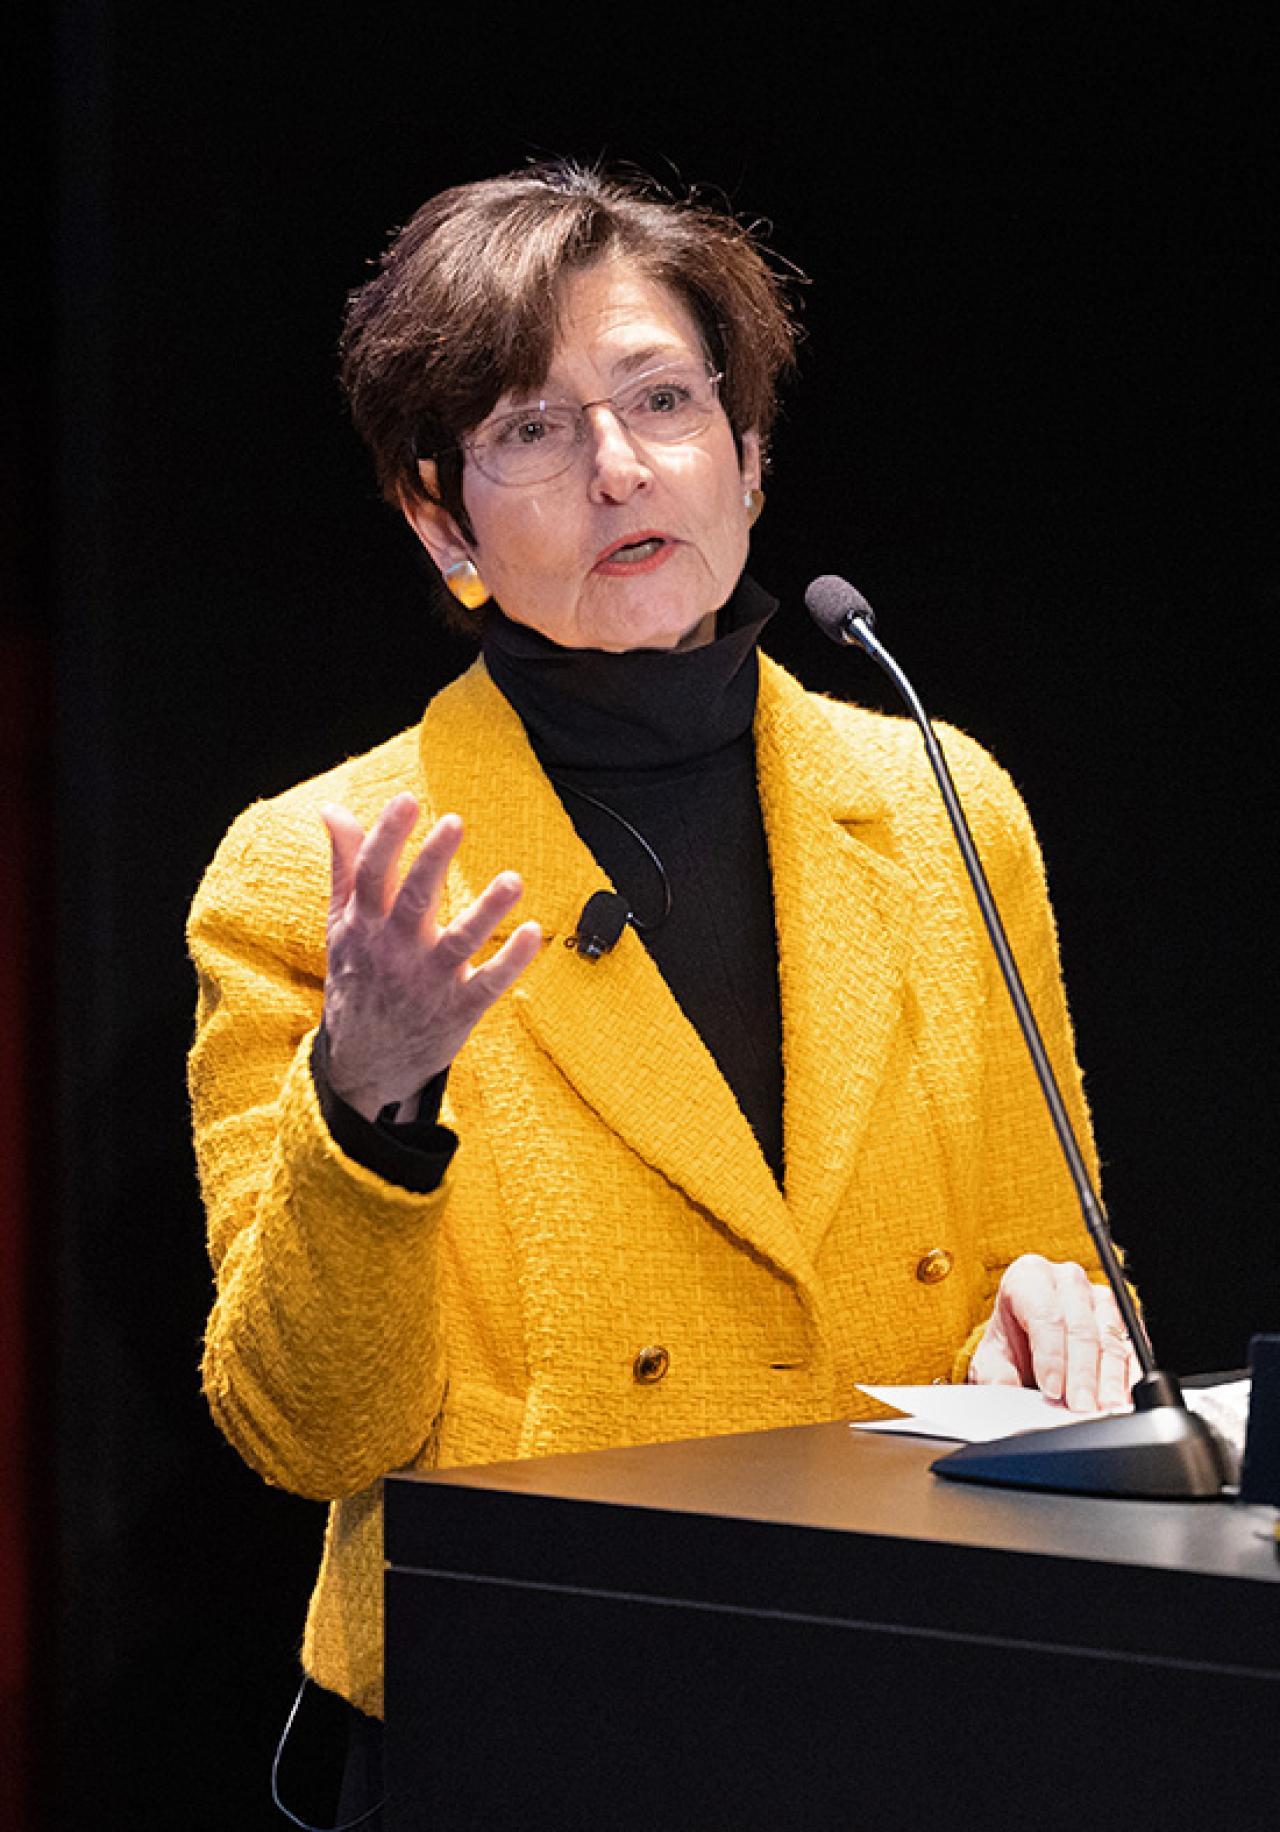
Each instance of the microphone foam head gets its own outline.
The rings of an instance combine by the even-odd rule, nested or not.
[[[827,574],[814,579],[805,592],[805,604],[818,627],[834,642],[845,644],[853,640],[847,630],[848,619],[862,616],[870,626],[874,624],[874,613],[864,596],[846,580],[836,575]]]

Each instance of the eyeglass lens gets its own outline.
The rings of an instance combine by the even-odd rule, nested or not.
[[[718,377],[698,367],[673,367],[640,377],[612,397],[580,406],[541,401],[496,419],[465,445],[481,471],[500,484],[544,482],[571,466],[585,430],[588,411],[607,406],[630,435],[645,443],[674,443],[696,436],[708,422],[714,408]]]

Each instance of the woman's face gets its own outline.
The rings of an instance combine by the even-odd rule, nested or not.
[[[469,556],[504,613],[565,647],[614,651],[695,646],[713,637],[715,613],[729,596],[746,561],[749,523],[745,494],[760,484],[759,438],[745,434],[741,461],[726,415],[717,400],[708,423],[691,438],[677,443],[646,442],[628,432],[606,402],[640,374],[669,362],[705,368],[706,353],[691,314],[672,290],[643,276],[624,260],[605,260],[569,276],[563,288],[560,338],[539,397],[577,407],[592,402],[571,467],[548,481],[514,486],[493,481],[468,457],[463,470],[463,499],[476,539],[470,546],[444,512],[406,502],[406,514],[440,567]],[[474,433],[530,402],[508,394]]]

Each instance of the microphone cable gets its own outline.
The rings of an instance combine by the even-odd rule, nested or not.
[[[271,1767],[271,1795],[273,1803],[280,1813],[302,1832],[354,1832],[354,1828],[365,1825],[381,1812],[386,1800],[385,1794],[376,1802],[357,1816],[330,1827],[318,1827],[295,1814],[281,1799],[279,1788],[279,1771],[286,1744],[291,1733],[310,1678],[305,1673],[287,1717],[276,1748]]]

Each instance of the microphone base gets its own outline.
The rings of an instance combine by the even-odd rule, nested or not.
[[[931,1463],[931,1470],[945,1479],[1084,1495],[1138,1499],[1211,1500],[1222,1496],[1226,1481],[1225,1460],[1207,1424],[1178,1400],[1165,1397],[1169,1389],[1178,1392],[1170,1377],[1157,1372],[1135,1386],[1133,1413],[1080,1421],[1073,1425],[1020,1433],[986,1443],[966,1444]]]

